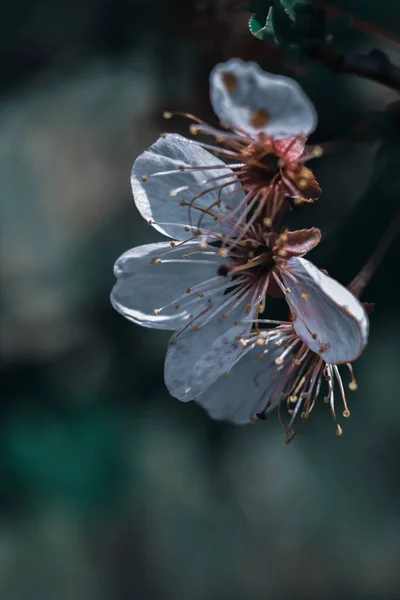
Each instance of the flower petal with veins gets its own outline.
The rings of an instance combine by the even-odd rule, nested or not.
[[[211,326],[200,326],[198,331],[188,328],[180,334],[176,341],[170,340],[165,363],[165,383],[172,396],[182,401],[188,401],[193,400],[205,391],[209,386],[230,369],[239,355],[244,349],[238,339],[250,331],[252,324],[248,321],[241,323],[237,318],[248,316],[242,307],[232,312],[227,318],[221,317],[214,319]]]
[[[317,118],[315,109],[311,102],[298,84],[293,80],[284,76],[270,74],[265,72],[254,62],[245,62],[239,59],[232,59],[224,63],[218,64],[210,74],[210,96],[214,111],[220,119],[235,129],[244,131],[254,136],[262,132],[276,139],[308,135],[315,129]]]
[[[294,257],[287,262],[285,269],[282,269],[282,276],[285,286],[289,289],[286,298],[292,313],[293,326],[297,334],[311,350],[323,358],[326,363],[337,364],[351,362],[360,356],[367,344],[369,329],[369,322],[367,314],[359,300],[348,290],[334,279],[323,273],[314,265],[306,259]]]
[[[281,348],[275,347],[270,349],[264,360],[259,360],[260,356],[264,356],[260,347],[256,346],[243,358],[236,363],[231,370],[228,377],[221,377],[202,394],[195,398],[196,403],[200,404],[209,414],[213,419],[229,421],[234,424],[239,425],[250,423],[257,419],[257,414],[265,411],[265,414],[275,409],[278,405],[284,382],[283,374],[279,372],[275,360],[282,352]],[[272,395],[274,400],[270,401]]]
[[[219,159],[204,149],[200,145],[177,134],[167,134],[162,137],[136,159],[132,169],[131,182],[135,203],[140,213],[158,231],[177,240],[184,240],[188,238],[188,231],[197,232],[200,219],[202,232],[214,231],[216,227],[215,214],[228,214],[224,201],[232,209],[242,200],[244,194],[232,171]],[[213,216],[204,212],[221,199],[220,207],[213,210]],[[187,185],[191,187],[171,197],[173,190]],[[220,194],[218,189],[212,191],[211,188],[224,183],[228,184]],[[196,195],[202,192],[206,192],[194,201],[191,208],[181,202],[191,203]],[[217,229],[220,234],[229,229],[219,224]],[[216,178],[216,182],[204,183]],[[194,167],[194,170],[184,171]]]
[[[215,277],[219,266],[224,260],[216,253],[211,252],[204,256],[199,251],[198,243],[187,243],[172,249],[169,242],[161,242],[137,247],[125,252],[115,263],[114,272],[118,280],[111,293],[111,301],[114,308],[124,316],[135,323],[147,327],[159,329],[175,330],[184,325],[194,309],[193,298],[186,290]],[[157,316],[154,311],[167,304],[171,304]],[[183,294],[184,298],[176,302],[172,300]],[[196,252],[193,257],[183,258],[191,252]],[[154,263],[158,258],[162,264]],[[221,282],[224,283],[225,278],[221,276]],[[197,298],[200,307],[201,298]]]

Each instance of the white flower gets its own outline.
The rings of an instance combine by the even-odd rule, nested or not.
[[[251,333],[252,320],[257,320],[265,308],[266,295],[274,283],[277,291],[281,290],[289,303],[297,334],[317,354],[333,364],[352,361],[361,353],[366,343],[368,332],[368,320],[362,307],[353,295],[306,260],[293,254],[307,249],[319,230],[305,230],[305,232],[289,232],[274,239],[275,247],[283,251],[283,244],[293,255],[287,260],[274,255],[265,241],[256,237],[221,253],[221,248],[196,239],[188,241],[152,244],[135,248],[122,255],[115,265],[115,273],[118,280],[112,292],[111,299],[115,308],[126,317],[136,323],[148,327],[175,330],[168,349],[165,366],[165,380],[170,393],[181,401],[194,400],[222,375],[230,370],[241,354],[240,340]],[[258,229],[252,228],[255,237]]]
[[[258,419],[265,420],[268,413],[277,408],[280,421],[284,429],[286,443],[290,442],[310,415],[320,395],[324,394],[324,402],[329,404],[336,427],[336,434],[341,436],[342,430],[337,421],[335,406],[335,387],[338,391],[343,405],[343,417],[349,417],[350,413],[347,403],[345,388],[338,366],[325,360],[322,355],[312,351],[297,334],[293,322],[282,322],[262,319],[255,322],[255,328],[248,334],[240,339],[243,349],[228,375],[220,378],[203,393],[196,398],[196,402],[205,408],[213,418],[239,424],[254,422]],[[358,388],[350,360],[346,365],[350,374],[349,389],[353,391]],[[364,347],[367,340],[368,319],[365,313],[360,324],[360,331],[366,332],[363,341]],[[260,325],[265,325],[278,324],[273,329],[259,329]],[[289,422],[285,424],[284,411],[289,415]],[[300,421],[298,427],[294,427],[296,420]],[[346,332],[342,331],[343,337],[346,338]]]
[[[265,227],[272,227],[279,220],[281,211],[288,207],[286,198],[294,198],[298,201],[312,201],[320,195],[320,189],[311,172],[303,163],[321,153],[321,148],[305,149],[305,139],[316,125],[316,116],[314,108],[297,83],[288,78],[263,72],[256,64],[233,59],[214,68],[210,78],[212,104],[217,115],[231,131],[216,130],[190,115],[197,122],[190,127],[193,134],[203,133],[215,137],[217,145],[187,139],[177,134],[165,134],[135,161],[132,171],[131,182],[136,204],[143,217],[159,231],[175,239],[181,239],[189,233],[206,236],[214,232],[229,234],[231,224],[246,223],[245,231],[254,219],[263,218]],[[215,152],[228,161],[228,164],[215,157]]]

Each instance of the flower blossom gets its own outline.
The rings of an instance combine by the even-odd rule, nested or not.
[[[216,113],[232,131],[219,131],[197,122],[191,132],[215,135],[218,146],[202,143],[173,134],[163,136],[134,162],[131,180],[135,203],[143,217],[157,230],[173,240],[140,246],[127,251],[117,260],[114,270],[117,280],[111,295],[112,304],[123,316],[141,326],[173,331],[165,361],[165,381],[171,395],[184,402],[194,400],[204,405],[215,418],[227,418],[226,407],[235,422],[245,422],[266,411],[265,398],[246,401],[246,366],[250,357],[242,342],[249,340],[252,352],[266,335],[259,327],[270,296],[283,296],[289,305],[292,321],[290,326],[294,336],[287,354],[294,350],[295,340],[328,365],[352,362],[362,351],[369,331],[362,307],[352,294],[303,257],[319,243],[321,233],[315,228],[291,232],[280,228],[282,213],[289,208],[288,197],[310,202],[319,192],[318,184],[304,163],[319,152],[305,148],[305,139],[317,123],[314,108],[297,84],[288,78],[265,74],[257,65],[234,59],[216,67],[211,75],[211,99]],[[226,374],[241,374],[231,395],[217,400],[213,395]],[[273,361],[278,383],[285,394],[288,379]],[[209,150],[219,153],[228,163],[216,158]],[[280,358],[270,352],[269,358]]]
[[[335,395],[337,391],[343,404],[343,417],[350,417],[345,388],[339,368],[344,361],[336,363],[326,360],[323,352],[316,353],[299,337],[292,321],[286,322],[261,319],[255,323],[255,329],[238,340],[244,348],[227,374],[221,377],[202,394],[196,398],[196,402],[205,408],[212,417],[219,420],[226,420],[236,424],[243,424],[267,419],[267,414],[276,409],[284,431],[286,443],[290,442],[310,415],[319,397],[324,392],[323,399],[325,403],[329,404],[336,427],[336,435],[342,435],[342,429],[337,420],[335,405]],[[357,315],[359,332],[358,347],[353,349],[355,356],[344,363],[350,374],[348,387],[352,392],[358,388],[351,362],[361,354],[367,344],[369,323],[366,312],[355,297],[352,305],[354,309],[353,316]],[[286,425],[282,413],[284,404],[290,421]],[[349,332],[342,330],[343,344]],[[260,325],[265,326],[277,325],[269,329],[259,329]],[[298,421],[298,427],[293,426]]]
[[[262,218],[264,226],[276,232],[283,211],[290,209],[289,198],[294,198],[296,202],[311,202],[319,196],[321,191],[312,173],[305,165],[308,160],[322,153],[319,147],[305,147],[306,138],[315,128],[317,118],[313,105],[296,82],[287,77],[269,74],[261,70],[257,64],[236,59],[232,59],[215,67],[210,76],[211,100],[215,112],[225,129],[218,130],[189,115],[196,122],[190,128],[192,135],[204,134],[215,138],[215,143],[204,143],[175,134],[163,134],[156,143],[138,157],[132,169],[131,183],[137,206],[143,217],[160,232],[175,239],[181,239],[183,231],[197,237],[224,230],[229,237],[231,223],[246,225],[242,229],[243,236],[252,223]],[[165,113],[168,118],[173,113]]]
[[[251,333],[253,325],[265,309],[268,295],[283,294],[289,304],[296,333],[311,349],[331,362],[345,362],[353,360],[359,351],[360,341],[364,334],[360,329],[363,313],[353,295],[302,257],[318,243],[320,235],[317,229],[263,235],[263,228],[253,225],[244,240],[221,253],[222,234],[209,245],[197,238],[152,244],[133,248],[119,258],[115,266],[117,281],[111,296],[112,305],[129,320],[144,326],[175,331],[168,348],[165,366],[165,380],[170,393],[181,401],[194,400],[234,365],[243,350],[239,340]]]

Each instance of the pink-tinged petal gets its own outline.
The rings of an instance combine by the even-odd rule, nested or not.
[[[165,383],[171,395],[182,401],[188,401],[193,400],[201,394],[221,376],[229,370],[244,348],[237,338],[251,331],[251,323],[238,321],[239,317],[248,319],[243,307],[236,310],[226,318],[217,317],[202,327],[201,320],[196,321],[200,326],[199,330],[188,328],[177,336],[176,341],[172,338],[169,344],[165,364]]]
[[[263,133],[276,139],[281,139],[300,136],[306,136],[315,129],[317,118],[314,107],[297,82],[287,77],[265,73],[255,62],[245,62],[239,59],[232,59],[224,63],[218,64],[213,70],[210,76],[210,97],[215,112],[219,118],[233,128],[238,130],[242,130],[253,136]]]
[[[308,253],[318,245],[321,239],[321,231],[317,228],[313,228],[309,229],[304,229],[291,232],[289,231],[282,235],[276,235],[274,241],[273,251],[284,257],[288,260],[292,257],[297,256],[302,256]]]
[[[205,255],[199,254],[199,243],[188,243],[172,249],[169,243],[163,242],[136,247],[124,253],[115,264],[114,271],[117,281],[111,293],[111,301],[115,309],[128,319],[142,326],[159,329],[174,330],[184,325],[196,309],[200,312],[203,308],[204,301],[197,295],[186,291],[218,275],[217,271],[223,259],[217,253]],[[191,252],[198,253],[186,259],[183,255]],[[168,304],[158,315],[154,311]],[[223,285],[226,278],[220,277]],[[183,294],[183,298],[173,301]],[[161,264],[155,263],[160,258]]]
[[[259,413],[267,414],[277,407],[284,382],[284,370],[276,365],[274,360],[282,354],[282,349],[274,346],[264,356],[262,347],[256,346],[235,364],[227,377],[222,376],[202,394],[194,400],[205,409],[213,419],[228,421],[237,425],[247,424],[256,420]],[[262,355],[264,360],[259,360]]]
[[[289,260],[282,272],[282,277],[287,290],[286,299],[290,307],[293,319],[293,326],[297,334],[308,346],[312,350],[328,363],[339,364],[353,361],[362,353],[368,341],[369,323],[367,314],[359,300],[348,290],[335,280],[321,272],[315,265],[303,258],[294,257]]]
[[[210,208],[220,214],[225,215],[241,201],[244,196],[241,185],[229,182],[236,181],[236,176],[223,162],[194,142],[176,134],[166,134],[138,157],[133,166],[131,177],[131,182],[135,203],[140,213],[155,229],[168,236],[180,240],[185,240],[199,230],[198,223],[202,232],[215,231],[221,234],[227,231],[227,227],[216,222],[211,214],[204,211]],[[173,191],[184,186],[191,186],[172,196]],[[228,184],[221,191],[217,186]],[[219,209],[214,205],[221,199]],[[185,203],[192,203],[191,209]],[[193,199],[204,191],[194,202]],[[158,173],[167,173],[162,175],[154,175]],[[196,166],[196,170],[189,169]]]

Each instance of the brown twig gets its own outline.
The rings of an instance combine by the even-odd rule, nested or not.
[[[392,63],[383,51],[375,49],[367,54],[363,55],[352,54],[346,51],[339,49],[331,43],[324,48],[316,47],[310,47],[306,49],[308,55],[335,73],[344,73],[357,75],[385,85],[400,92],[400,68]]]

